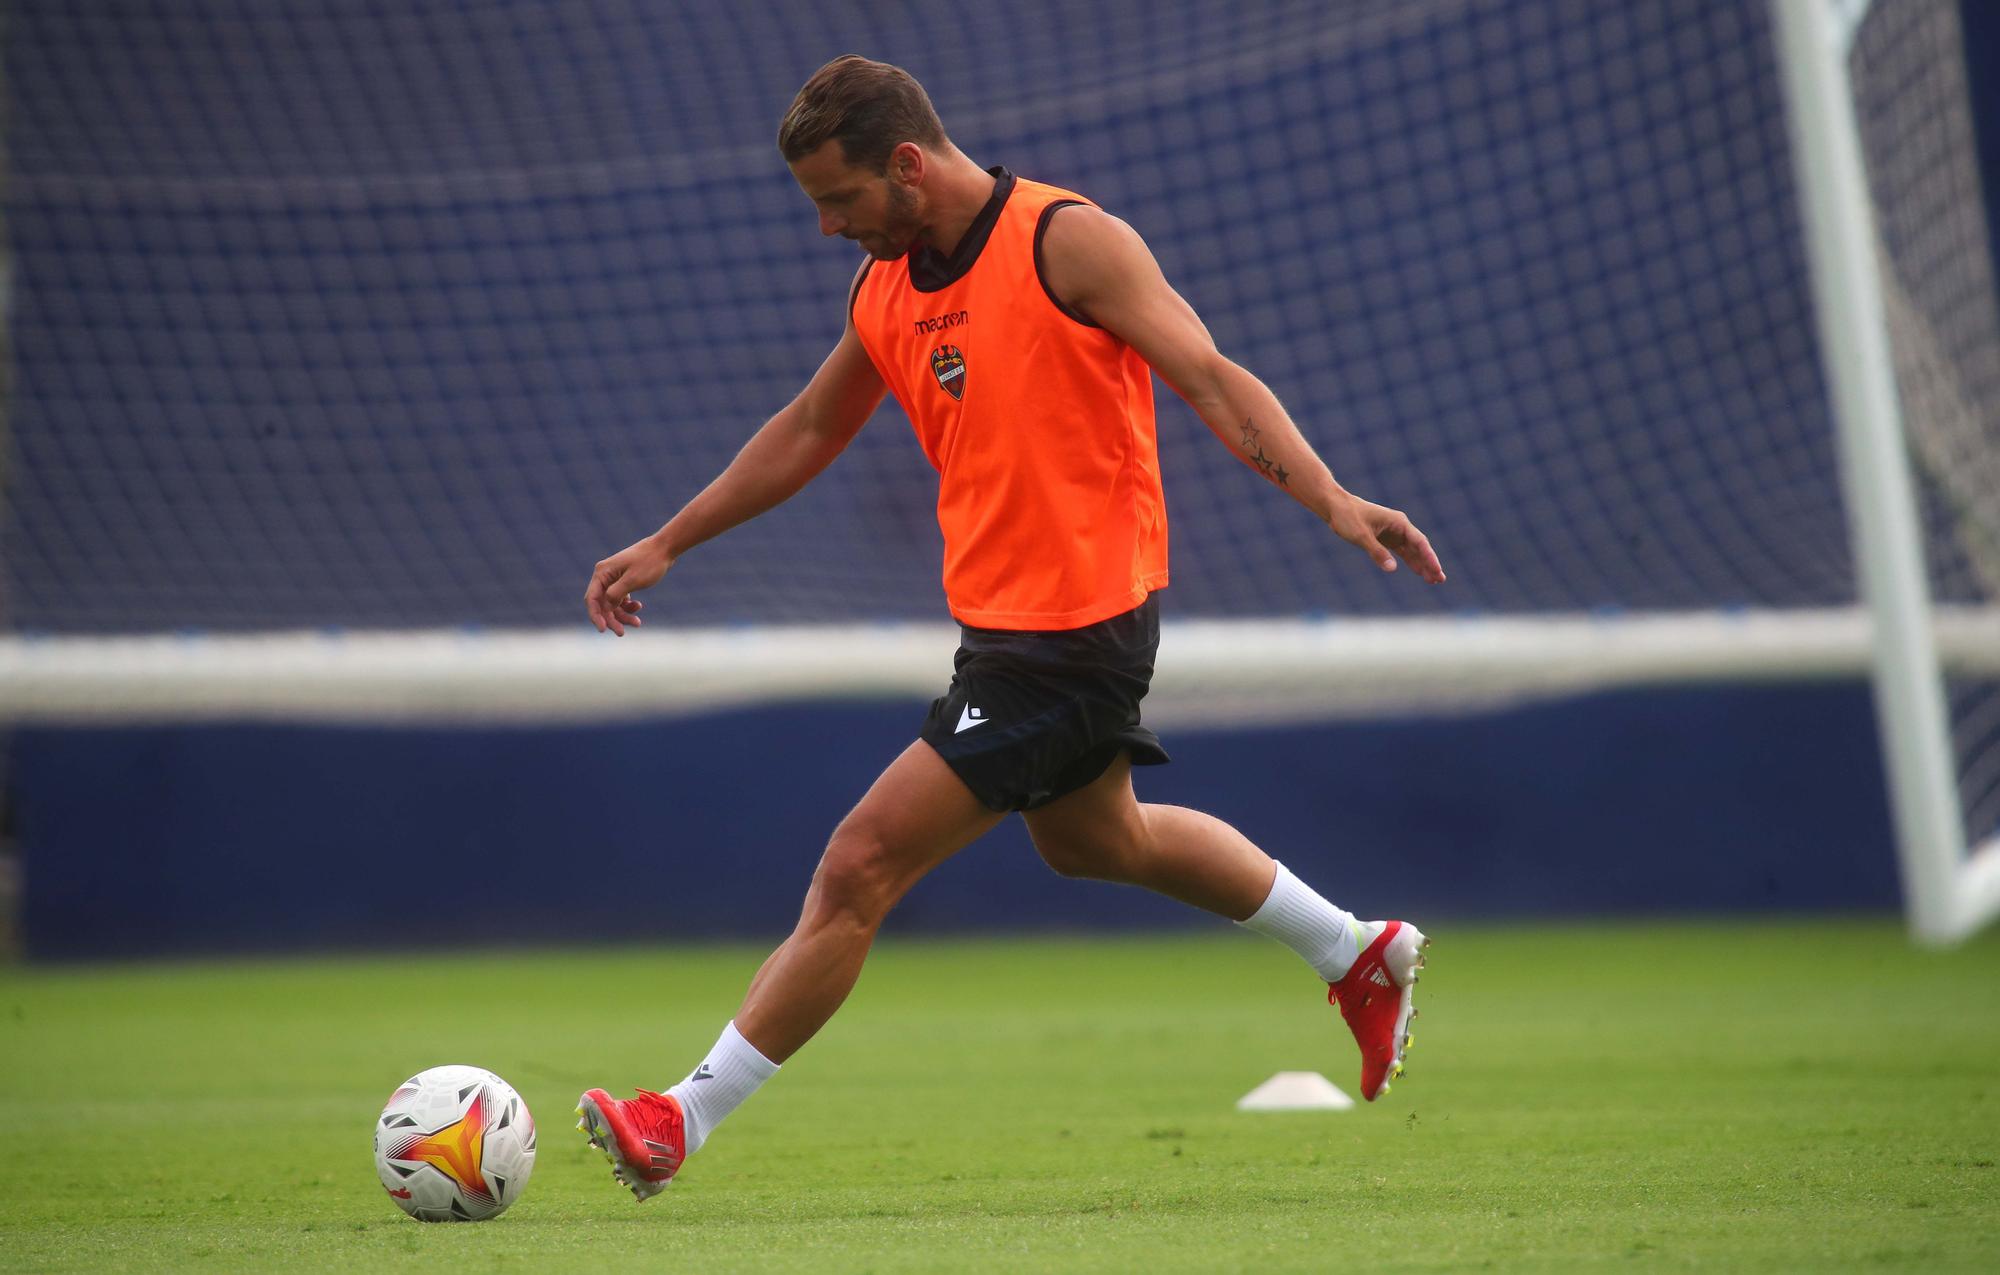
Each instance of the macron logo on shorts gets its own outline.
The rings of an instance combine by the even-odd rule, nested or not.
[[[987,720],[982,711],[968,705],[963,709],[954,733],[962,733],[967,730],[983,723]]]

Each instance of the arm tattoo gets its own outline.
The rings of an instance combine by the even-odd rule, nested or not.
[[[1289,471],[1266,454],[1257,439],[1261,436],[1261,431],[1247,417],[1243,425],[1242,449],[1246,456],[1266,477],[1271,478],[1281,486],[1288,486]]]

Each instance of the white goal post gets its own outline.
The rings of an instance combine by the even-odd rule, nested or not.
[[[1891,349],[1874,218],[1847,63],[1851,44],[1871,6],[1869,0],[1774,0],[1780,57],[1795,144],[1793,150],[1813,277],[1822,363],[1832,391],[1842,481],[1863,600],[1873,625],[1873,683],[1888,773],[1908,916],[1915,937],[1940,944],[1961,938],[2000,910],[2000,835],[1968,848],[1962,821],[1911,468]]]

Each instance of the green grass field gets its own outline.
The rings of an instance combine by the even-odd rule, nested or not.
[[[1235,931],[1135,940],[882,943],[847,1010],[724,1128],[661,1198],[636,1206],[570,1125],[579,1089],[669,1083],[696,1062],[730,1012],[762,949],[711,948],[471,957],[0,971],[0,1268],[42,1270],[1071,1270],[2000,1269],[2000,933],[1943,955],[1913,952],[1889,921],[1805,924],[1438,928],[1409,1072],[1386,1102],[1348,1113],[1236,1114],[1232,1101],[1277,1069],[1319,1069],[1352,1091],[1354,1052],[1309,974],[1279,947]],[[402,1218],[373,1179],[370,1123],[396,1081],[444,1061],[488,1065],[519,1087],[542,1124],[538,1168],[521,1203],[490,1224],[425,1226]]]

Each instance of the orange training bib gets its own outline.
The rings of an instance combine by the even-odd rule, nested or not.
[[[893,262],[873,262],[855,289],[851,316],[863,346],[911,420],[925,454],[940,476],[937,516],[945,539],[943,581],[951,613],[963,624],[986,628],[1053,630],[1083,627],[1129,610],[1168,581],[1167,521],[1158,463],[1150,368],[1128,344],[1058,302],[1040,277],[1040,240],[1050,214],[1064,205],[1088,202],[1071,193],[996,170],[996,192],[948,260],[922,247]]]

